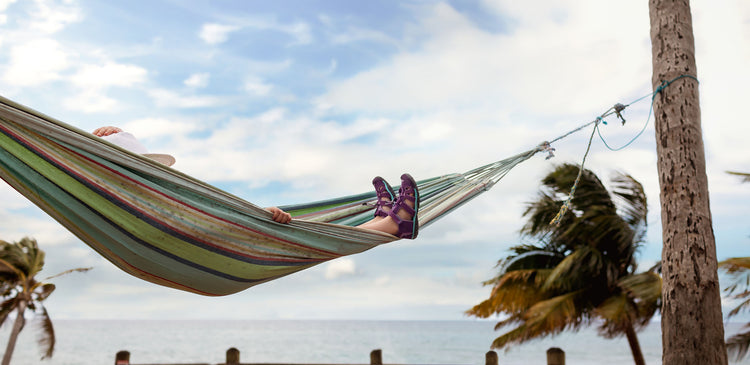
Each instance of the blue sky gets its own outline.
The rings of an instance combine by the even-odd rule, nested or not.
[[[404,170],[419,178],[466,170],[526,150],[591,120],[617,102],[627,103],[651,92],[651,55],[647,3],[608,1],[271,1],[150,1],[0,0],[0,94],[85,130],[113,124],[133,132],[154,152],[169,152],[177,157],[175,168],[262,206],[290,204],[368,191],[374,175],[396,180]],[[74,267],[94,266],[90,273],[55,279],[58,289],[46,306],[54,318],[431,319],[463,319],[463,312],[490,294],[480,283],[494,275],[495,265],[519,239],[524,203],[534,198],[541,178],[557,163],[581,161],[589,130],[557,142],[557,158],[546,162],[542,155],[517,167],[491,191],[421,233],[416,241],[401,241],[319,266],[229,297],[207,298],[141,282],[116,269],[9,187],[0,185],[0,238],[10,241],[33,235],[48,253],[46,273],[52,274]],[[748,255],[750,187],[724,171],[750,171],[746,140],[750,127],[744,120],[750,59],[750,4],[742,0],[714,2],[692,1],[711,203],[719,258]],[[661,241],[654,133],[650,124],[641,138],[621,152],[610,152],[596,139],[586,165],[605,178],[615,171],[626,171],[644,184],[650,201],[648,242],[639,253],[644,268],[660,259]],[[610,123],[602,129],[609,143],[622,146],[644,126],[649,108],[647,100],[626,109],[627,124]]]

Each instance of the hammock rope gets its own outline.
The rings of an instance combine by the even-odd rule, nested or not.
[[[561,207],[557,214],[549,224],[559,226],[564,215],[569,209],[584,169],[584,165],[593,141],[594,133],[598,133],[599,136],[606,148],[612,151],[619,151],[629,146],[643,134],[649,123],[653,110],[654,100],[659,93],[674,82],[685,77],[700,82],[695,76],[683,74],[676,77],[668,81],[664,80],[660,84],[653,92],[645,95],[625,105],[618,103],[593,120],[554,140],[553,142],[594,124],[594,127],[588,142],[586,151],[579,166],[579,171],[568,197]],[[612,148],[602,135],[599,127],[600,123],[605,125],[608,123],[603,119],[614,114],[620,119],[623,125],[627,122],[621,113],[624,109],[648,97],[651,97],[651,101],[648,115],[641,130],[630,140],[623,145],[617,148]]]
[[[86,132],[0,96],[0,177],[102,256],[127,273],[156,284],[209,296],[229,295],[336,258],[361,252],[398,239],[392,235],[355,227],[371,218],[376,195],[371,192],[311,203],[280,207],[296,217],[290,224],[277,224],[265,209],[180,172],[128,151]],[[419,216],[420,228],[426,227],[494,186],[514,167],[540,152],[552,153],[551,142],[545,142],[527,151],[465,172],[445,175],[419,181],[421,200]],[[551,141],[557,141],[585,127],[585,125]]]

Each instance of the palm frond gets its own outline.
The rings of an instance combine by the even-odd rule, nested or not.
[[[740,362],[747,354],[750,347],[750,331],[742,333],[736,334],[729,338],[726,342],[727,351],[730,356],[734,358],[734,361]]]
[[[509,346],[513,344],[520,344],[527,341],[560,333],[563,330],[547,330],[543,328],[533,328],[526,324],[520,324],[515,328],[496,338],[491,344],[491,348],[496,349],[501,349]]]
[[[635,321],[636,313],[635,306],[625,293],[609,296],[600,306],[596,307],[594,311],[597,316],[603,320],[599,328],[599,333],[606,338],[614,338],[623,335],[627,325],[631,324]]]
[[[9,314],[16,309],[18,302],[18,298],[12,297],[0,303],[0,325],[4,324]]]
[[[624,220],[633,227],[646,224],[646,220],[648,211],[647,199],[642,184],[629,175],[622,173],[618,173],[611,179],[612,185],[612,192],[615,197],[619,198],[619,210]]]
[[[86,268],[80,268],[70,269],[44,279],[44,281],[50,280],[61,276],[76,272],[86,272],[93,269],[93,267],[88,267]]]
[[[511,344],[516,343],[521,343],[528,340],[532,339],[539,335],[539,334],[529,331],[528,326],[524,324],[520,324],[520,325],[513,329],[496,338],[491,344],[491,348],[496,349],[501,349]]]
[[[539,302],[527,310],[524,314],[525,324],[530,328],[540,333],[548,333],[559,332],[567,328],[577,328],[581,323],[583,314],[579,309],[577,304],[578,296],[584,292],[580,291],[574,291]]]
[[[556,216],[563,202],[544,192],[540,192],[538,199],[528,204],[523,216],[529,219],[520,230],[521,234],[526,236],[535,237],[543,236],[555,231],[555,227],[549,224]],[[571,215],[565,215],[560,225],[564,226],[572,221]]]
[[[549,270],[515,270],[505,274],[497,281],[488,299],[475,306],[466,312],[469,315],[485,318],[501,313],[510,314],[520,313],[539,301],[545,298],[545,293],[539,289],[549,273]]]
[[[578,247],[561,261],[552,271],[544,284],[543,289],[548,290],[561,290],[565,291],[578,290],[583,285],[587,285],[591,278],[596,276],[604,270],[605,264],[599,251],[590,246],[583,245]]]
[[[630,275],[623,278],[618,282],[618,286],[628,293],[632,297],[641,302],[656,303],[661,299],[662,283],[662,277],[656,273],[651,271],[641,273]]]
[[[728,174],[730,174],[743,177],[743,182],[750,182],[750,173],[746,173],[738,172],[727,171]]]
[[[49,283],[45,283],[40,286],[39,288],[40,289],[35,291],[36,301],[40,302],[44,301],[55,289],[57,287],[53,284]]]
[[[492,344],[492,348],[500,349],[514,343],[519,344],[526,341],[559,333],[568,328],[577,328],[581,323],[580,313],[578,313],[575,305],[576,297],[581,292],[574,292],[559,296],[537,303],[521,316],[512,317],[498,324],[496,328],[515,322],[520,324],[517,327],[505,333],[494,340]]]
[[[744,310],[750,309],[750,298],[747,298],[747,299],[743,301],[733,309],[727,314],[728,317],[732,317],[738,314]],[[742,293],[744,298],[745,297],[750,296],[750,291],[745,291],[747,292]],[[738,299],[741,297],[737,296],[736,296],[732,298]]]
[[[730,258],[723,261],[719,262],[719,267],[727,271],[727,273],[732,274],[739,272],[743,272],[749,270],[750,270],[750,257],[733,257],[735,258]]]
[[[499,260],[496,266],[498,267],[498,274],[493,278],[483,282],[483,285],[488,286],[492,285],[493,286],[499,281],[506,272],[522,268],[509,267],[516,258],[524,255],[530,252],[542,251],[547,252],[552,252],[545,249],[541,246],[526,244],[519,245],[514,246],[509,249],[512,253],[503,259]]]
[[[51,358],[53,354],[56,341],[55,334],[52,322],[50,318],[46,309],[42,305],[40,325],[37,341],[42,350],[43,354],[41,359]]]
[[[24,272],[15,265],[11,260],[7,260],[0,257],[0,269],[3,273],[7,273],[15,275],[18,279],[16,280],[24,280],[25,276]]]
[[[45,257],[45,252],[39,248],[35,239],[29,238],[28,237],[21,240],[21,243],[26,243],[27,255],[30,263],[29,267],[29,271],[27,272],[27,276],[32,277],[39,273],[43,269],[44,265]]]
[[[504,273],[509,271],[529,269],[544,269],[553,267],[563,259],[562,255],[554,252],[538,250],[536,251],[529,251],[514,257],[512,259],[505,261],[500,271]]]
[[[722,261],[718,263],[720,269],[724,270],[732,279],[734,281],[723,290],[729,294],[733,293],[737,290],[742,290],[746,291],[750,286],[750,257],[735,257]]]

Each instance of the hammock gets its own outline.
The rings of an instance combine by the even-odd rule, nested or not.
[[[271,214],[262,208],[163,165],[109,143],[95,136],[4,98],[0,97],[0,177],[101,255],[126,272],[147,281],[169,287],[210,296],[228,295],[336,258],[361,252],[398,239],[388,234],[355,227],[371,218],[376,196],[373,192],[306,204],[280,207],[296,217],[290,224],[278,224],[271,219]],[[419,222],[423,228],[490,188],[508,173],[511,168],[546,148],[542,145],[521,154],[468,171],[419,181],[421,200]]]

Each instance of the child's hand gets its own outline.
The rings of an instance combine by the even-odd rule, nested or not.
[[[99,137],[102,137],[122,132],[123,130],[119,128],[111,126],[104,126],[106,127],[101,127],[96,129],[91,133]]]
[[[292,218],[290,214],[276,207],[270,207],[265,209],[273,214],[273,220],[279,223],[283,223],[286,224],[290,222]]]

